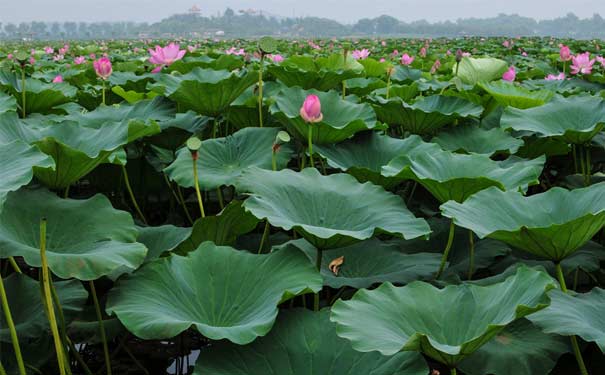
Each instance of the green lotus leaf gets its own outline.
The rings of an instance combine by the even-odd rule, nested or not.
[[[464,57],[459,64],[459,66],[454,65],[453,70],[455,73],[457,69],[457,76],[464,84],[474,85],[481,82],[489,82],[501,78],[502,74],[508,69],[508,62],[494,58],[480,58]]]
[[[17,190],[22,186],[26,185],[33,179],[33,167],[50,168],[54,168],[55,164],[49,156],[43,153],[36,146],[31,146],[21,141],[17,140],[7,144],[0,144],[0,158],[6,166],[0,170],[0,211],[8,193]]]
[[[364,67],[349,55],[345,61],[343,54],[334,54],[327,57],[323,57],[315,58],[311,56],[307,56],[299,55],[291,56],[281,63],[268,66],[267,70],[270,74],[289,87],[297,86],[306,89],[315,89],[321,91],[325,91],[339,87],[342,81],[362,76]]]
[[[381,62],[376,60],[372,58],[365,58],[367,59],[358,60],[356,61],[364,67],[364,72],[367,77],[375,77],[382,78],[386,77],[387,71],[388,69],[393,67],[392,63],[388,62]],[[348,84],[347,87],[348,90]]]
[[[193,110],[203,115],[217,117],[223,113],[235,99],[256,82],[258,76],[256,72],[243,69],[237,72],[232,72],[225,70],[218,70],[195,68],[191,72],[181,75],[174,75],[164,74],[158,75],[156,84],[151,85],[151,89],[177,102],[182,110]]]
[[[237,191],[251,194],[244,203],[245,209],[260,219],[267,219],[271,225],[288,230],[293,229],[318,249],[327,249],[346,246],[370,238],[375,234],[384,233],[409,239],[427,235],[430,230],[425,220],[417,218],[408,210],[400,197],[387,192],[381,187],[369,183],[361,184],[348,174],[338,174],[323,176],[314,168],[307,168],[300,172],[285,170],[277,172],[267,171],[255,168],[244,172],[236,184]]]
[[[183,74],[188,73],[194,69],[200,67],[200,68],[216,70],[224,70],[231,71],[242,68],[245,64],[244,59],[240,56],[222,54],[215,58],[205,55],[192,57],[187,55],[182,59],[175,62],[170,66],[165,68],[165,71],[171,73],[175,71]]]
[[[51,334],[41,297],[40,282],[22,274],[14,273],[3,280],[11,313],[15,327],[20,339],[35,338]],[[80,282],[76,280],[58,281],[52,282],[55,288],[62,307],[67,324],[83,310],[88,294]],[[0,341],[6,343],[11,341],[9,329],[3,312],[0,317]]]
[[[229,107],[226,114],[229,124],[235,126],[236,130],[247,127],[260,127],[260,119],[258,113],[258,95],[256,86],[252,86],[245,90],[243,94],[238,97]],[[284,86],[278,83],[269,81],[263,83],[263,119],[264,124],[272,124],[273,122],[270,116],[268,105]]]
[[[557,336],[544,333],[525,318],[516,321],[509,325],[501,332],[470,356],[459,364],[459,368],[469,375],[483,375],[487,374],[500,375],[522,375],[549,374],[556,364],[559,357],[569,351],[567,340]],[[543,310],[535,314],[540,314]]]
[[[19,190],[8,195],[4,208],[0,215],[0,257],[21,256],[29,266],[41,267],[38,224],[42,218],[47,218],[47,251],[48,265],[52,273],[63,279],[75,277],[80,280],[94,280],[108,274],[121,267],[136,269],[144,260],[147,250],[142,244],[136,243],[137,230],[129,213],[113,209],[108,199],[100,194],[86,200],[59,199],[55,194],[42,190]]]
[[[37,375],[34,369],[40,368],[50,360],[57,357],[53,346],[53,340],[51,335],[44,335],[33,339],[20,339],[20,345],[25,367],[26,365],[26,375]],[[2,358],[2,364],[5,368],[7,374],[19,374],[19,368],[15,358],[15,356],[12,345],[8,344],[0,345],[0,358]]]
[[[145,261],[150,261],[160,257],[163,253],[171,251],[177,248],[182,243],[187,240],[191,234],[192,230],[191,228],[178,227],[171,225],[162,225],[164,226],[152,227],[137,227],[139,234],[136,241],[146,246],[148,250]]]
[[[360,182],[371,182],[389,189],[401,181],[397,178],[389,178],[381,175],[381,168],[400,155],[411,155],[415,153],[431,153],[440,149],[436,144],[423,142],[418,135],[412,135],[404,139],[394,138],[374,132],[361,133],[350,139],[335,145],[316,145],[314,149],[322,156],[326,158],[328,165],[346,172],[354,176]]]
[[[324,285],[337,289],[344,286],[348,286],[359,289],[368,288],[375,284],[386,282],[398,284],[405,284],[417,280],[434,278],[435,269],[439,268],[441,254],[433,253],[406,253],[401,251],[396,244],[382,242],[376,239],[370,239],[346,247],[333,249],[322,253],[321,273],[324,280]],[[304,239],[300,239],[288,242],[280,247],[293,247],[304,251],[315,265],[318,250]],[[344,257],[344,263],[340,266],[337,276],[329,268],[330,262],[340,257]]]
[[[305,142],[308,137],[308,126],[313,127],[312,136],[313,144],[326,144],[340,142],[363,130],[372,129],[377,126],[376,116],[370,105],[363,103],[357,103],[342,99],[340,94],[334,91],[324,92],[313,90],[306,91],[296,87],[283,89],[270,108],[270,112],[280,123],[284,125],[290,134]],[[300,108],[309,94],[314,94],[319,97],[322,108],[323,120],[317,123],[307,124],[300,116]]]
[[[605,308],[605,290],[598,288],[593,288],[589,293],[572,295],[558,291],[552,291],[548,294],[551,299],[551,305],[546,309],[530,317],[531,321],[538,326],[545,332],[566,336],[578,335],[587,342],[595,342],[603,353],[605,353],[605,322],[603,319],[603,312]]]
[[[508,133],[499,128],[487,129],[478,126],[471,125],[467,126],[458,126],[439,133],[430,141],[437,144],[446,151],[459,152],[463,151],[467,153],[487,155],[490,156],[502,152],[513,154],[517,152],[524,143],[522,140],[514,138]]]
[[[474,154],[470,155],[453,153],[448,151],[435,151],[431,153],[418,153],[409,156],[405,155],[394,159],[387,165],[382,168],[382,175],[389,178],[412,179],[423,185],[429,191],[442,203],[451,200],[462,202],[475,193],[491,186],[495,186],[503,190],[519,190],[526,191],[529,186],[539,183],[539,179],[546,159],[542,157],[532,160],[524,160],[516,158],[512,160],[494,161],[487,156]]]
[[[554,96],[554,91],[546,90],[531,91],[522,87],[506,81],[497,81],[495,82],[483,82],[478,85],[495,99],[497,103],[503,106],[508,106],[521,109],[525,109],[540,106],[549,101]]]
[[[568,98],[556,97],[546,104],[542,106],[523,110],[514,108],[506,108],[501,119],[501,127],[505,129],[513,129],[519,131],[528,131],[533,132],[540,137],[552,137],[561,139],[568,143],[581,144],[588,142],[605,127],[605,105],[602,98],[587,96],[574,96]]]
[[[520,266],[515,274],[500,283],[484,286],[470,284],[452,285],[439,289],[427,283],[418,281],[402,287],[395,287],[388,282],[371,291],[363,289],[357,292],[350,301],[339,300],[333,305],[331,318],[337,325],[336,331],[338,335],[351,341],[354,349],[364,352],[378,351],[385,355],[392,355],[400,351],[419,351],[440,362],[453,368],[463,359],[476,351],[514,321],[542,309],[548,305],[547,291],[555,287],[555,282],[547,273]]]
[[[250,213],[245,211],[242,205],[242,202],[233,200],[216,216],[208,216],[196,220],[191,231],[191,234],[186,241],[181,244],[175,252],[182,254],[195,250],[203,242],[210,241],[220,246],[233,246],[238,236],[248,233],[254,230],[258,224],[259,220]]]
[[[422,76],[422,71],[418,69],[414,69],[407,66],[396,66],[391,76],[391,80],[395,82],[406,83],[410,83],[419,80]]]
[[[227,339],[239,345],[248,344],[258,337],[266,335],[273,325],[278,313],[277,304],[303,293],[316,292],[321,289],[321,277],[303,253],[292,251],[280,251],[265,255],[255,255],[228,247],[217,246],[210,242],[206,242],[185,257],[173,255],[147,264],[133,274],[119,280],[108,296],[106,311],[110,314],[115,314],[129,331],[142,339],[160,339],[174,337],[192,326],[205,336],[213,340]]]
[[[450,96],[434,95],[426,97],[422,97],[410,105],[398,97],[393,97],[386,99],[380,96],[375,95],[368,97],[373,107],[379,120],[392,126],[400,126],[405,130],[409,131],[415,134],[422,134],[431,133],[459,119],[479,117],[483,111],[482,107],[464,99]]]
[[[418,96],[419,92],[418,83],[413,83],[409,85],[402,85],[394,84],[390,86],[388,90],[389,98],[399,98],[406,102],[410,102]],[[374,91],[373,94],[380,96],[386,99],[387,95],[387,88],[385,87]]]
[[[28,115],[32,113],[39,113],[46,114],[51,112],[54,107],[69,102],[75,98],[77,92],[77,88],[66,83],[47,83],[31,78],[26,78],[25,87],[26,94],[25,99],[26,112]],[[0,70],[0,87],[4,88],[16,98],[19,108],[23,107],[22,98],[22,92],[23,88],[20,75],[4,70]]]
[[[267,336],[259,339],[247,346],[240,346],[225,342],[220,342],[205,349],[200,353],[194,374],[223,375],[264,375],[269,374],[292,375],[323,374],[374,375],[426,375],[429,371],[423,357],[416,353],[399,353],[391,357],[386,357],[376,353],[361,353],[352,349],[350,343],[336,335],[334,324],[329,321],[329,309],[314,313],[308,310],[297,309],[281,313],[272,330]]]
[[[452,218],[457,225],[470,229],[481,238],[490,237],[507,243],[513,246],[544,258],[560,262],[590,240],[605,224],[605,183],[599,183],[586,188],[570,191],[556,187],[545,192],[528,197],[513,191],[504,192],[497,188],[492,187],[475,194],[462,204],[450,201],[441,206],[441,211],[444,216]]]
[[[204,190],[211,190],[223,185],[233,185],[236,178],[246,170],[252,167],[267,169],[272,169],[272,149],[275,138],[280,128],[244,128],[225,138],[208,139],[202,142],[197,163],[199,185]],[[189,150],[185,147],[178,151],[176,160],[164,170],[170,179],[185,187],[194,187],[192,156]],[[291,146],[286,144],[281,146],[276,155],[276,163],[278,170],[286,167],[293,153]]]
[[[9,112],[16,112],[17,108],[17,102],[16,100],[13,96],[0,92],[0,113]]]

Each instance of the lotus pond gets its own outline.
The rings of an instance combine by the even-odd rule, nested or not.
[[[0,45],[0,374],[368,375],[605,375],[605,173],[605,64],[598,41],[557,40],[548,38],[483,39],[261,40],[112,41]]]

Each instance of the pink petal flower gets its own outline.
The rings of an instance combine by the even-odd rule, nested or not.
[[[106,57],[103,57],[93,62],[93,67],[98,77],[104,80],[107,80],[112,73],[112,65],[110,60]]]
[[[516,72],[514,67],[512,66],[503,74],[502,78],[503,80],[511,82],[515,80],[516,76]]]
[[[410,56],[406,53],[402,55],[401,62],[404,65],[411,65],[415,58],[412,56]]]
[[[590,52],[586,52],[573,56],[572,57],[571,74],[592,74],[592,68],[596,60],[597,59],[590,59]]]
[[[560,47],[560,55],[561,61],[570,61],[572,58],[571,52],[569,47],[561,44]]]
[[[305,100],[300,110],[300,115],[306,123],[312,123],[321,122],[323,118],[323,115],[321,111],[321,106],[320,99],[315,95],[308,95]]]
[[[52,81],[54,83],[63,83],[64,81],[62,76],[61,75],[57,75]]]

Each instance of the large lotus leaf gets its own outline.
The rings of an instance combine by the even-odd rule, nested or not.
[[[248,233],[254,230],[258,224],[259,220],[252,214],[243,209],[242,202],[233,200],[216,216],[207,216],[203,218],[199,218],[194,224],[191,233],[187,240],[178,247],[177,253],[185,253],[195,250],[202,242],[210,241],[220,246],[224,245],[233,246],[236,241],[238,236]]]
[[[241,345],[252,342],[256,337],[266,335],[273,325],[278,313],[277,304],[302,293],[315,292],[321,289],[322,283],[321,277],[303,253],[294,251],[280,251],[265,255],[255,255],[228,247],[217,246],[210,242],[206,242],[185,257],[174,255],[147,264],[133,274],[119,280],[109,294],[106,311],[110,314],[115,313],[129,331],[142,339],[160,339],[173,337],[193,326],[206,337],[216,340],[226,339]]]
[[[244,207],[259,219],[267,219],[272,225],[287,230],[294,229],[317,248],[324,249],[346,246],[362,240],[371,238],[374,234],[385,233],[408,239],[420,237],[428,234],[430,230],[425,220],[417,218],[408,210],[400,197],[385,191],[382,187],[367,183],[361,184],[348,174],[338,174],[323,176],[314,168],[307,168],[300,172],[285,170],[275,172],[258,169],[251,169],[243,173],[236,186],[239,192],[251,193],[244,203]]]
[[[17,140],[7,144],[0,144],[0,160],[2,160],[4,165],[0,170],[0,211],[8,193],[17,190],[31,181],[33,177],[33,167],[50,168],[54,168],[55,164],[49,156],[41,152],[37,147],[29,145],[21,141]]]
[[[356,95],[362,97],[376,90],[380,89],[385,88],[387,84],[383,80],[376,78],[353,78],[345,81],[346,93]]]
[[[491,156],[492,155],[499,152],[504,152],[512,154],[516,153],[524,143],[522,140],[514,138],[507,132],[499,128],[486,129],[475,125],[458,126],[446,131],[441,132],[430,141],[435,143],[445,150],[456,152],[464,151],[464,152]]]
[[[0,214],[0,259],[12,256],[21,256],[29,266],[41,267],[39,244],[39,223],[42,218],[47,218],[47,251],[48,265],[53,274],[65,279],[73,277],[82,280],[94,280],[121,267],[136,269],[144,260],[147,250],[143,245],[135,242],[138,233],[131,216],[127,212],[115,210],[107,198],[100,194],[86,200],[59,199],[55,194],[41,190],[22,190],[9,193],[3,210]]]
[[[236,178],[246,170],[252,167],[267,169],[272,169],[272,150],[279,128],[244,128],[225,138],[208,139],[202,142],[197,163],[199,185],[204,190],[211,190],[223,185],[233,185]],[[164,170],[171,180],[184,187],[194,187],[192,156],[188,148],[184,147],[177,152],[177,159]],[[289,144],[283,144],[276,155],[277,168],[282,169],[288,164],[293,152]]]
[[[324,280],[324,285],[334,288],[340,288],[344,286],[348,286],[359,289],[368,288],[375,284],[386,282],[398,284],[405,284],[416,280],[432,278],[439,267],[442,254],[432,253],[403,253],[396,244],[383,242],[376,239],[370,239],[345,247],[322,252],[321,274]],[[294,247],[303,250],[315,265],[318,250],[304,239],[297,239],[281,246],[286,247]],[[344,257],[344,262],[339,268],[338,275],[329,269],[330,262],[340,257]]]
[[[390,86],[388,90],[389,98],[393,98],[397,97],[401,99],[406,103],[411,101],[418,96],[419,92],[418,83],[413,83],[409,85],[402,85],[394,84]],[[384,98],[388,97],[387,96],[387,87],[373,91],[373,95],[378,95]]]
[[[530,317],[531,321],[542,329],[545,333],[552,333],[565,336],[577,335],[586,341],[591,342],[595,342],[605,354],[605,321],[602,314],[605,310],[605,290],[598,288],[594,288],[589,293],[583,294],[572,295],[558,291],[551,291],[549,295],[551,299],[551,305],[546,309]]]
[[[160,257],[163,253],[171,251],[175,249],[191,235],[192,228],[178,227],[171,225],[162,225],[164,226],[152,227],[137,227],[139,234],[136,241],[146,246],[148,250],[145,261],[150,261]]]
[[[410,155],[416,153],[429,153],[439,150],[438,146],[432,143],[423,142],[419,136],[412,135],[404,139],[394,138],[374,132],[361,133],[350,139],[335,145],[318,145],[314,147],[319,154],[327,159],[328,165],[346,172],[356,177],[358,181],[363,182],[369,181],[389,189],[400,181],[396,178],[388,178],[381,175],[381,168],[386,165],[394,158],[401,155]]]
[[[226,70],[218,70],[195,68],[191,72],[181,75],[162,74],[158,76],[156,84],[152,85],[152,90],[164,95],[177,102],[182,110],[193,110],[203,115],[217,117],[225,111],[234,100],[238,97],[249,87],[257,81],[258,77],[256,72],[243,69],[237,72],[230,72]]]
[[[545,192],[528,197],[513,191],[504,192],[497,188],[491,187],[472,196],[462,204],[451,201],[441,205],[441,211],[444,216],[452,218],[457,225],[470,229],[481,238],[488,237],[500,240],[518,248],[553,261],[561,261],[590,240],[605,224],[605,183],[599,183],[586,188],[570,191],[556,187]]]
[[[343,55],[339,54],[334,54],[327,57],[321,57],[316,59],[310,56],[295,55],[288,58],[280,64],[272,64],[266,69],[270,74],[289,87],[296,86],[306,89],[316,89],[322,91],[338,88],[342,81],[360,76],[363,72],[364,67],[350,56],[345,60]]]
[[[549,101],[554,96],[554,91],[546,90],[531,91],[522,87],[506,81],[499,81],[490,83],[484,82],[478,85],[496,100],[496,102],[503,106],[508,106],[516,108],[525,109],[540,106]]]
[[[480,82],[487,82],[501,78],[502,74],[508,69],[508,62],[494,58],[480,58],[464,57],[460,62],[458,67],[453,66],[453,71],[458,71],[457,76],[464,84],[474,85]]]
[[[53,107],[69,102],[76,96],[77,88],[66,83],[47,83],[31,78],[26,78],[25,87],[26,94],[25,97],[26,114],[37,113],[49,113]],[[23,88],[20,75],[4,70],[0,70],[0,86],[5,88],[16,98],[19,108],[23,107],[22,98],[22,92]]]
[[[53,346],[53,339],[51,335],[45,335],[30,339],[22,339],[19,341],[27,375],[39,375],[40,372],[35,372],[50,360],[56,357],[55,350]],[[19,374],[19,367],[16,361],[14,352],[11,344],[0,345],[0,357],[7,374]]]
[[[398,97],[393,97],[386,99],[377,95],[369,97],[369,98],[379,120],[392,126],[401,126],[405,130],[409,131],[415,134],[422,134],[431,133],[459,119],[468,118],[479,117],[483,111],[482,107],[465,99],[451,96],[435,95],[420,98],[412,104],[408,104]]]
[[[548,305],[547,291],[555,287],[555,282],[547,273],[521,266],[514,275],[499,283],[483,286],[468,284],[450,285],[440,290],[428,283],[417,281],[402,287],[395,287],[388,282],[373,291],[359,290],[350,301],[340,300],[333,305],[331,320],[337,323],[337,334],[351,341],[354,349],[364,352],[378,351],[385,355],[392,355],[400,351],[420,351],[432,358],[453,368],[461,360],[473,353],[499,333],[509,324],[520,318],[542,309]]]
[[[501,127],[505,129],[513,129],[519,131],[528,131],[536,133],[540,137],[552,137],[562,139],[568,143],[581,144],[588,142],[605,127],[605,103],[602,98],[587,96],[573,96],[568,98],[556,97],[548,103],[542,106],[523,110],[509,107],[504,112],[501,119]]]
[[[561,337],[544,333],[524,318],[516,321],[509,325],[491,340],[466,359],[461,362],[459,368],[469,375],[483,375],[487,374],[498,375],[524,375],[549,374],[556,364],[559,357],[569,351],[567,340]],[[540,314],[543,310],[535,314]]]
[[[284,125],[291,134],[306,142],[308,138],[308,127],[312,127],[312,138],[314,144],[326,144],[340,142],[363,130],[372,129],[377,126],[376,116],[370,105],[363,103],[357,103],[342,99],[340,94],[335,91],[323,92],[312,90],[306,91],[299,88],[284,88],[276,98],[275,102],[270,108],[270,112],[278,121]],[[307,124],[300,116],[300,109],[308,94],[314,94],[318,96],[321,102],[323,118],[322,122]]]
[[[418,69],[414,69],[407,66],[396,66],[391,76],[391,80],[395,82],[401,82],[408,83],[419,80],[422,76],[422,71]]]
[[[9,112],[16,112],[17,108],[17,104],[16,100],[13,96],[0,92],[0,113]]]
[[[187,55],[182,59],[175,62],[170,66],[165,68],[166,73],[167,72],[177,71],[184,74],[197,67],[219,70],[226,70],[230,71],[242,68],[245,63],[244,59],[240,56],[232,55],[222,54],[217,57],[213,58],[207,55],[195,56]]]
[[[442,203],[451,200],[462,202],[475,193],[491,186],[495,186],[503,190],[521,190],[526,191],[529,185],[537,184],[545,162],[545,157],[527,161],[517,159],[501,161],[495,161],[484,155],[469,155],[453,153],[448,151],[435,151],[431,153],[414,154],[409,156],[402,156],[394,159],[386,166],[382,168],[382,173],[385,177],[405,179],[412,179],[420,183],[428,190]]]
[[[11,313],[16,330],[20,338],[34,338],[50,334],[50,329],[42,301],[39,282],[23,274],[13,273],[3,281]],[[69,281],[55,281],[53,284],[56,290],[66,319],[68,324],[83,309],[89,295],[80,282],[76,280]],[[0,317],[0,342],[11,342],[10,334],[3,311]]]
[[[337,375],[428,375],[428,369],[423,357],[416,353],[399,353],[391,357],[385,357],[378,353],[361,353],[354,350],[348,341],[336,336],[335,325],[329,321],[329,310],[325,309],[319,312],[298,309],[281,313],[272,330],[268,335],[246,346],[240,346],[227,342],[220,342],[207,348],[200,353],[194,374],[201,375],[265,375],[269,374],[292,375],[324,374]]]

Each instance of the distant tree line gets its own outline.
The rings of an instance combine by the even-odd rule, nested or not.
[[[228,8],[222,15],[208,17],[197,14],[177,14],[156,23],[112,22],[85,23],[81,22],[29,22],[0,24],[0,39],[18,40],[105,39],[197,37],[255,37],[265,35],[272,35],[286,37],[332,37],[355,36],[437,36],[456,37],[471,35],[476,36],[548,36],[584,39],[605,39],[605,21],[599,14],[594,14],[591,18],[581,19],[571,12],[560,18],[539,21],[526,17],[502,14],[491,18],[469,18],[433,23],[422,20],[407,23],[386,15],[375,18],[365,18],[352,25],[345,25],[329,19],[314,17],[292,18],[283,18],[243,12],[237,13]]]

